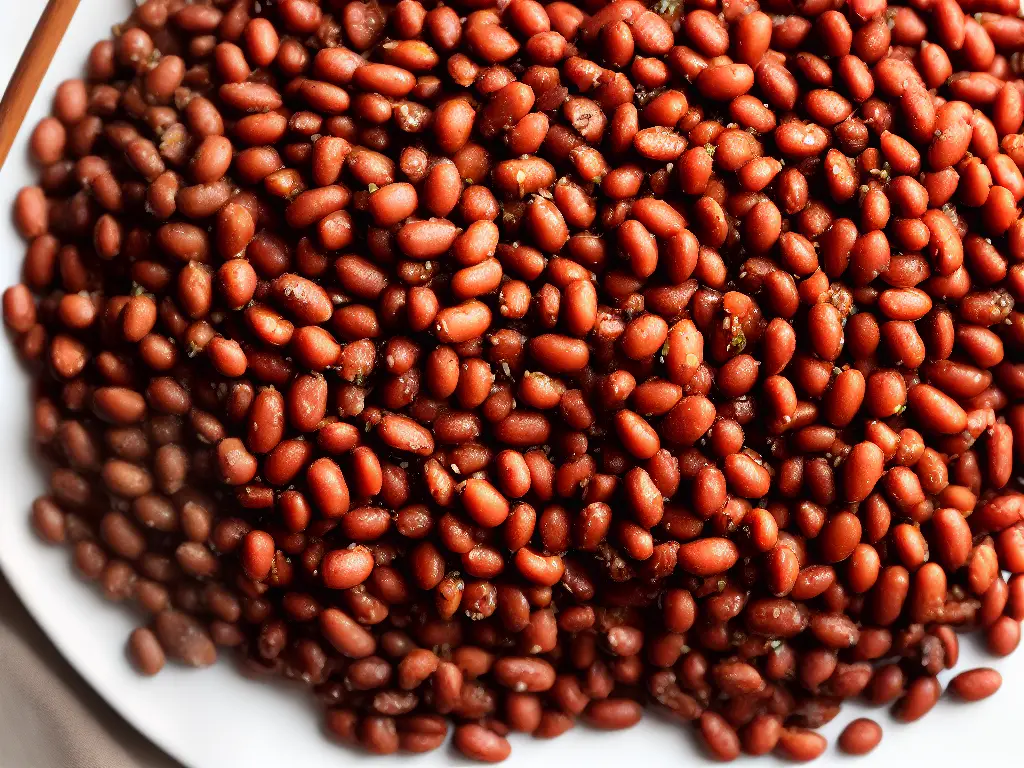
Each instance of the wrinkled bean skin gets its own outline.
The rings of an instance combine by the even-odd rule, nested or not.
[[[127,642],[129,660],[146,676],[171,663],[208,667],[224,647],[254,671],[304,682],[324,704],[329,735],[375,754],[431,752],[447,740],[468,759],[497,763],[511,754],[510,730],[551,739],[579,722],[604,731],[634,727],[648,701],[692,725],[707,756],[725,762],[746,753],[808,762],[828,746],[818,731],[849,697],[892,706],[896,721],[915,722],[940,701],[940,672],[951,668],[949,695],[967,703],[995,695],[1003,679],[992,667],[959,671],[959,633],[978,630],[990,655],[1006,656],[1019,646],[1024,608],[1024,278],[1023,22],[1004,0],[884,2],[502,2],[146,0],[90,54],[86,77],[62,82],[27,144],[38,178],[11,194],[13,227],[27,242],[20,282],[3,291],[3,317],[15,350],[33,377],[32,438],[48,469],[49,489],[32,506],[30,524],[44,542],[69,546],[76,574],[146,617]],[[837,739],[843,753],[867,754],[882,741],[880,725],[858,718]]]

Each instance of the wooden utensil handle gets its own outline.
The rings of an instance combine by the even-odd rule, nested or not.
[[[15,138],[56,50],[68,27],[80,0],[49,0],[20,59],[0,103],[0,168],[4,163]]]

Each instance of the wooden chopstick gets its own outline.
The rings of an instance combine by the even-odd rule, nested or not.
[[[10,149],[43,78],[81,0],[49,0],[19,61],[0,102],[0,168],[5,161]]]

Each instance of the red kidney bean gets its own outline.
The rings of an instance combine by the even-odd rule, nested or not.
[[[455,730],[454,744],[464,755],[478,761],[487,762],[499,762],[507,758],[512,748],[504,737],[478,724],[466,724],[458,726]]]
[[[733,566],[738,558],[738,552],[734,544],[727,539],[713,538],[708,538],[684,544],[680,547],[678,555],[680,567],[690,573],[701,576],[708,576],[723,573]]]
[[[882,728],[874,721],[867,718],[860,718],[848,724],[839,737],[837,742],[840,749],[847,754],[856,755],[863,755],[869,753],[880,743],[882,736]]]
[[[584,717],[587,723],[596,728],[607,730],[617,730],[630,727],[638,723],[641,715],[641,708],[637,702],[627,699],[617,699],[610,698],[596,701],[588,705],[584,713]]]
[[[949,690],[959,698],[965,701],[977,701],[988,697],[995,693],[1001,685],[1002,679],[998,671],[988,668],[979,668],[960,673],[949,682]]]
[[[709,753],[719,761],[730,761],[736,759],[740,753],[740,741],[735,731],[724,718],[714,712],[704,712],[699,719],[700,732],[705,746]]]
[[[267,578],[273,566],[275,547],[273,538],[264,531],[250,531],[243,540],[241,557],[243,562],[243,568],[248,576],[255,581],[261,581]]]
[[[783,728],[778,744],[775,749],[776,752],[787,759],[799,762],[807,762],[815,759],[823,753],[827,746],[826,738],[811,730],[802,728]]]
[[[911,410],[926,428],[939,432],[947,434],[958,432],[966,427],[967,416],[963,409],[950,397],[934,387],[924,384],[920,384],[908,390],[908,404]]]
[[[154,620],[154,631],[162,649],[171,658],[189,666],[197,667],[210,666],[216,659],[216,649],[211,639],[201,625],[190,616],[175,610],[164,610],[157,614]]]
[[[1020,641],[1021,631],[1019,622],[1008,616],[1001,616],[992,623],[986,631],[986,644],[989,651],[993,654],[999,656],[1007,655],[1016,649]]]
[[[742,747],[744,752],[751,755],[764,755],[772,751],[778,743],[782,729],[782,721],[777,715],[761,714],[754,717],[750,722],[745,725],[740,734]]]
[[[164,650],[154,632],[148,628],[140,627],[133,631],[129,638],[129,653],[136,667],[141,673],[149,676],[157,674],[163,667],[166,661]]]
[[[349,549],[337,550],[326,553],[321,563],[324,583],[328,588],[339,589],[348,589],[361,584],[369,578],[374,567],[374,562],[372,553],[366,546],[358,545]]]
[[[893,713],[896,718],[903,722],[912,722],[927,714],[937,702],[941,693],[941,687],[936,677],[920,677],[913,681],[908,687],[906,692],[894,707]]]
[[[320,627],[327,640],[341,653],[352,658],[364,658],[372,654],[376,647],[376,643],[369,631],[359,625],[343,612],[334,608],[328,608],[320,613]]]

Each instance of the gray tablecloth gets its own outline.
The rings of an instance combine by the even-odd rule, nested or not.
[[[182,768],[148,741],[105,704],[63,659],[26,612],[6,582],[0,575],[0,768]]]

